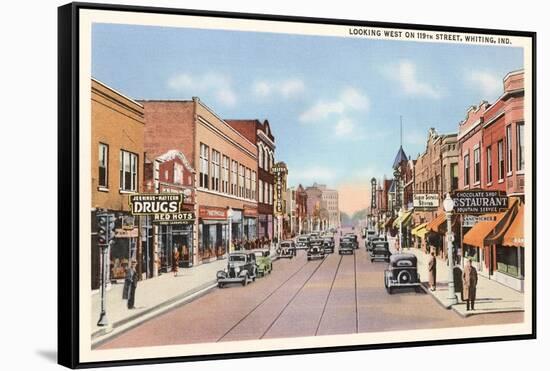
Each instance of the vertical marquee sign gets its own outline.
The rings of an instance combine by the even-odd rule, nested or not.
[[[275,215],[279,216],[283,215],[284,210],[283,209],[283,197],[282,197],[284,182],[284,178],[288,171],[284,163],[278,163],[271,169],[274,175],[275,191]]]

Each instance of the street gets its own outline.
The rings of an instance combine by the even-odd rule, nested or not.
[[[245,340],[271,338],[311,336],[398,330],[426,329],[523,322],[523,313],[501,313],[463,318],[452,311],[444,309],[429,295],[423,292],[417,293],[413,290],[401,290],[391,295],[386,292],[383,281],[384,262],[371,263],[364,246],[364,241],[359,237],[359,246],[354,255],[338,255],[338,235],[336,235],[336,251],[323,259],[307,262],[305,250],[299,250],[296,258],[275,260],[272,273],[244,287],[239,284],[230,285],[222,289],[216,288],[199,298],[141,324],[102,344],[99,349]]]

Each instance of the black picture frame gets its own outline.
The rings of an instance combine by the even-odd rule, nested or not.
[[[536,78],[537,74],[536,57],[537,32],[454,27],[365,21],[356,20],[318,18],[181,9],[90,3],[69,3],[58,8],[58,247],[58,363],[69,368],[83,368],[211,360],[334,352],[442,345],[536,339],[537,335],[536,228],[537,191],[536,186],[536,141],[532,140],[532,156],[529,160],[532,165],[532,252],[532,330],[531,334],[466,338],[431,341],[394,342],[374,344],[321,347],[208,355],[184,356],[92,362],[82,362],[79,355],[80,344],[79,337],[80,312],[78,299],[80,294],[79,265],[80,212],[79,201],[80,187],[79,170],[81,166],[79,155],[80,112],[79,101],[79,24],[81,10],[95,10],[157,14],[205,16],[215,18],[243,19],[260,21],[291,22],[306,24],[322,24],[364,27],[393,28],[442,32],[473,33],[481,35],[493,34],[531,38],[532,42],[532,84],[531,88],[532,134],[536,139]]]

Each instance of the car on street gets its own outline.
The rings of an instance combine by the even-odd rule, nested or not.
[[[307,260],[309,261],[315,259],[323,259],[325,256],[325,252],[322,239],[316,239],[311,241],[309,246],[307,250]]]
[[[353,238],[349,237],[344,237],[340,239],[340,241],[338,251],[339,255],[346,254],[354,254],[355,246],[355,242]]]
[[[276,251],[280,259],[281,258],[292,258],[297,255],[296,254],[296,246],[293,240],[287,240],[285,241],[281,241]]]
[[[369,240],[378,236],[375,230],[366,229],[364,232],[364,237],[367,240]]]
[[[374,237],[365,241],[365,246],[368,252],[369,251],[372,249],[374,243],[375,243],[383,241],[387,241],[385,237],[381,237],[378,236]]]
[[[414,288],[418,293],[421,289],[420,276],[417,270],[417,259],[414,254],[406,253],[397,254],[391,255],[388,266],[384,272],[384,284],[388,293],[392,294],[395,288]]]
[[[218,287],[223,288],[226,284],[235,283],[241,283],[244,287],[251,281],[255,281],[257,275],[256,256],[254,252],[234,252],[229,254],[227,267],[223,271],[218,271],[216,275]]]
[[[389,249],[389,243],[386,241],[378,241],[372,243],[372,248],[368,250],[368,252],[371,262],[373,262],[376,260],[382,260],[388,262],[390,261],[390,256],[392,255]]]
[[[324,237],[323,240],[323,246],[325,253],[330,253],[330,254],[334,253],[335,243],[334,238],[332,237]]]
[[[272,260],[270,256],[270,249],[257,249],[252,251],[254,252],[256,259],[257,273],[261,278],[267,274],[271,273],[273,269],[273,264]]]
[[[346,233],[344,236],[344,238],[348,238],[352,240],[353,241],[353,245],[355,249],[359,248],[357,235],[354,233]]]
[[[296,238],[296,248],[299,249],[307,249],[309,245],[310,237],[306,235],[301,235]]]

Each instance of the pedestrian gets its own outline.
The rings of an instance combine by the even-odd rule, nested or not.
[[[127,270],[126,279],[129,284],[128,296],[127,309],[135,309],[135,294],[137,286],[138,280],[138,275],[136,269],[137,262],[134,260],[132,260],[131,265]]]
[[[437,270],[436,263],[436,259],[434,250],[432,248],[429,259],[428,263],[429,281],[430,290],[435,292],[436,286],[436,274]]]
[[[180,255],[178,250],[177,247],[174,247],[173,251],[172,268],[172,272],[174,272],[174,277],[176,277],[178,273],[179,267],[179,261]]]
[[[462,276],[463,290],[463,295],[466,302],[467,311],[474,310],[475,301],[476,297],[476,289],[478,277],[477,276],[477,270],[473,267],[471,263],[471,259],[467,259]]]
[[[123,300],[127,300],[128,298],[129,291],[130,287],[130,280],[127,278],[129,278],[128,273],[130,269],[130,267],[128,266],[125,271],[126,272],[124,282],[122,297]]]

